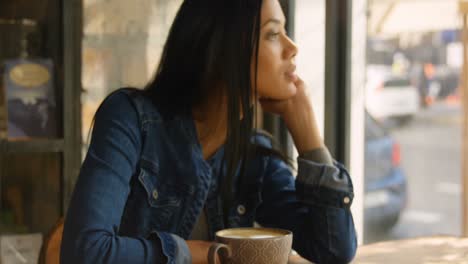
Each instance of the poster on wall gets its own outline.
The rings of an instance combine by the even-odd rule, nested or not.
[[[49,59],[18,59],[5,61],[4,66],[5,71],[3,77],[7,110],[7,139],[49,138],[57,137],[57,119],[56,104],[54,90],[53,62]]]

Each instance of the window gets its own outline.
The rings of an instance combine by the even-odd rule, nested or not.
[[[134,87],[141,88],[152,78],[157,66],[158,61],[171,24],[177,10],[182,2],[181,0],[142,0],[134,1],[114,0],[106,1],[84,0],[84,22],[82,79],[83,87],[85,91],[82,96],[82,123],[83,147],[87,148],[87,139],[93,117],[97,108],[105,97],[112,91],[122,87]]]
[[[460,101],[460,66],[459,59],[463,56],[460,49],[461,41],[459,36],[460,24],[457,1],[445,1],[424,0],[420,1],[369,1],[368,11],[369,15],[367,41],[369,45],[367,57],[366,107],[371,117],[366,119],[367,136],[365,146],[366,153],[365,168],[366,187],[365,212],[365,243],[377,241],[444,234],[457,236],[461,234],[461,179],[460,152],[462,144],[462,109]],[[378,133],[371,127],[378,127],[385,132]]]

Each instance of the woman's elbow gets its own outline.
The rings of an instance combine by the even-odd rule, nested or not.
[[[341,264],[350,263],[353,259],[355,256],[356,250],[352,250],[354,251],[342,252],[339,254],[335,255],[330,259],[332,259],[329,263]]]
[[[354,237],[349,241],[343,242],[340,247],[339,246],[337,250],[332,250],[330,258],[332,260],[328,263],[334,263],[338,264],[345,263],[349,263],[352,261],[356,254],[357,248],[357,242],[356,237]]]
[[[75,239],[67,236],[64,236],[62,241],[60,259],[60,263],[69,264],[80,263],[112,263],[105,260],[109,257],[107,248],[109,243],[112,238],[104,234],[100,233],[94,233],[92,234],[84,234],[78,235]]]

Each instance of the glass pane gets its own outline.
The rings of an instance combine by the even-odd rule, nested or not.
[[[369,1],[368,11],[367,58],[367,76],[365,102],[368,118],[366,118],[365,171],[365,242],[444,234],[449,235],[461,235],[461,159],[460,154],[462,143],[462,110],[460,102],[460,74],[462,53],[460,36],[460,23],[457,1],[420,0],[422,1]]]
[[[63,79],[60,74],[63,70],[62,38],[61,1],[57,0],[41,1],[24,1],[2,0],[0,4],[0,217],[1,263],[36,263],[43,237],[54,225],[62,214],[62,155],[57,153],[46,153],[43,149],[56,144],[61,146],[62,128],[62,117]],[[45,153],[25,153],[26,149],[34,149]]]
[[[139,0],[135,1],[117,0],[102,1],[92,0],[84,0],[84,23],[82,81],[85,92],[82,97],[82,132],[84,145],[86,149],[88,132],[96,109],[107,94],[116,89],[130,86],[140,88],[149,81],[156,69],[168,31],[177,10],[182,2],[181,0]]]
[[[1,160],[3,166],[0,175],[3,176],[1,186],[0,233],[29,233],[40,232],[46,235],[61,215],[61,197],[60,193],[61,187],[61,173],[60,154],[49,154],[42,153],[38,154],[11,154]]]
[[[1,1],[0,6],[0,106],[0,136],[12,139],[51,138],[58,138],[62,136],[61,118],[62,78],[57,75],[62,66],[61,47],[61,35],[59,1],[43,1],[36,3],[31,3],[12,1]]]
[[[325,69],[325,0],[295,0],[295,40],[299,50],[297,57],[297,72],[307,85],[310,90],[311,97],[313,101],[314,110],[318,120],[318,124],[323,136],[324,124],[324,101]]]

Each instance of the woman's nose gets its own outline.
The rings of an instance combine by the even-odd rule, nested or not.
[[[294,58],[297,54],[298,52],[298,48],[296,44],[288,37],[286,39],[285,55],[285,59],[289,60],[290,59]]]

